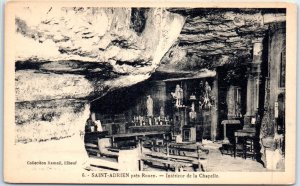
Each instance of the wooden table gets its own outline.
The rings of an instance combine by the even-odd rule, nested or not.
[[[238,120],[224,120],[220,123],[223,125],[224,125],[224,138],[223,143],[228,144],[229,142],[229,141],[226,134],[226,125],[238,125],[236,124],[240,125],[242,123]]]
[[[171,125],[150,125],[146,126],[128,126],[130,127],[128,128],[131,133],[150,132],[160,132],[164,131],[168,132],[171,131]]]

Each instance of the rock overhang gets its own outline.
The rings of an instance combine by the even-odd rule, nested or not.
[[[240,59],[245,61],[251,59],[253,47],[252,41],[265,35],[269,23],[276,20],[284,21],[285,9],[241,9],[229,8],[225,9],[209,8],[169,8],[165,9],[157,8],[80,8],[71,7],[59,9],[52,8],[38,11],[46,16],[36,20],[26,17],[16,16],[16,28],[20,41],[25,40],[26,44],[36,41],[34,45],[39,48],[36,52],[26,52],[31,56],[24,56],[24,48],[17,52],[17,60],[38,61],[50,60],[55,61],[78,61],[104,64],[111,67],[114,74],[132,74],[143,75],[153,73],[161,62],[162,66],[157,70],[169,69],[174,66],[183,70],[187,67],[196,70],[204,68],[212,69],[224,63],[224,58],[228,61]],[[164,34],[165,30],[153,32],[153,27],[162,27],[166,24],[182,24],[180,34],[165,50],[166,54],[150,55],[156,52],[153,46],[161,45],[156,34]],[[63,72],[61,63],[52,63],[51,71],[57,68],[57,72]],[[79,69],[86,68],[84,62],[82,66],[75,63]],[[30,12],[33,16],[35,11],[26,9],[23,11]],[[92,71],[104,72],[100,67]],[[39,55],[39,51],[50,56]],[[55,52],[51,51],[55,45]],[[181,20],[176,23],[176,19]],[[89,74],[90,70],[85,71]]]
[[[16,79],[17,101],[28,101],[37,99],[46,100],[51,99],[51,94],[47,96],[47,88],[60,90],[53,92],[53,99],[59,99],[70,98],[74,99],[78,98],[91,100],[109,90],[131,85],[149,78],[158,66],[163,56],[169,49],[177,38],[184,23],[184,17],[178,14],[171,13],[163,8],[142,9],[130,8],[99,8],[95,7],[83,8],[70,7],[66,8],[56,8],[52,7],[44,10],[36,10],[32,8],[25,8],[16,14],[16,32],[18,44],[16,47]],[[40,79],[44,86],[48,81],[49,85],[40,87],[39,83]],[[77,84],[70,85],[66,82],[77,82]],[[84,87],[79,91],[77,85]],[[34,73],[34,76],[25,75]],[[66,79],[62,82],[57,79]],[[65,89],[61,93],[61,89]]]
[[[170,8],[168,11],[180,14],[186,17],[186,20],[176,44],[172,47],[162,60],[163,66],[158,69],[163,71],[171,68],[175,69],[188,70],[192,69],[197,70],[205,68],[211,69],[215,69],[215,67],[238,61],[241,63],[247,63],[252,60],[253,42],[254,40],[265,37],[268,31],[270,23],[286,21],[285,20],[286,9],[273,9],[267,8],[257,9],[247,8],[243,9],[233,8],[224,8],[220,9],[216,8]]]

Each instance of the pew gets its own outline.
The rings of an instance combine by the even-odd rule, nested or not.
[[[199,171],[206,171],[206,163],[209,152],[207,149],[205,149],[199,145],[178,144],[168,143],[162,145],[160,144],[156,144],[148,145],[144,146],[152,150],[148,152],[141,152],[142,155],[141,160],[141,170],[144,163],[157,163],[162,164],[165,169],[169,170],[173,169],[175,172],[183,170],[188,167],[192,167],[195,172],[197,167]]]

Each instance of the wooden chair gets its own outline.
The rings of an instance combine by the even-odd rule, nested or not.
[[[236,156],[240,156],[246,159],[245,152],[245,144],[244,137],[236,137],[234,148],[234,158],[236,158]]]
[[[245,160],[247,157],[251,157],[253,160],[255,157],[255,151],[254,147],[255,137],[253,136],[236,136],[236,140],[234,152],[234,157],[238,156],[236,155],[241,155]]]
[[[247,158],[248,156],[252,158],[253,159],[255,159],[255,154],[256,156],[254,146],[255,141],[255,137],[245,137],[245,157]]]

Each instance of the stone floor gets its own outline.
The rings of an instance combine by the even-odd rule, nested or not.
[[[221,143],[214,143],[210,141],[206,141],[204,144],[205,147],[210,150],[210,152],[208,158],[206,168],[207,166],[206,171],[211,172],[260,172],[267,171],[267,169],[263,167],[264,166],[260,163],[250,158],[245,159],[241,157],[238,157],[234,158],[233,156],[227,155],[222,155],[219,149],[221,145]]]
[[[235,159],[233,156],[227,155],[222,155],[219,149],[220,146],[221,148],[221,142],[217,143],[219,142],[214,143],[210,141],[205,141],[203,144],[205,148],[209,149],[209,153],[206,166],[206,172],[262,172],[269,171],[265,168],[264,168],[262,164],[250,158],[245,159],[241,157],[237,156]],[[145,170],[143,171],[166,171],[164,170],[147,166],[145,166]],[[103,169],[100,167],[93,167],[98,170],[98,171]],[[107,159],[106,161],[105,165],[107,163]]]
[[[206,141],[204,145],[205,148],[209,149],[210,152],[208,158],[207,163],[205,167],[207,172],[262,172],[269,171],[265,168],[264,168],[262,164],[250,158],[245,159],[241,157],[238,157],[234,158],[233,156],[227,155],[222,155],[219,149],[220,146],[221,148],[221,143],[213,143],[210,141]],[[147,167],[145,171],[163,171],[158,169]]]

